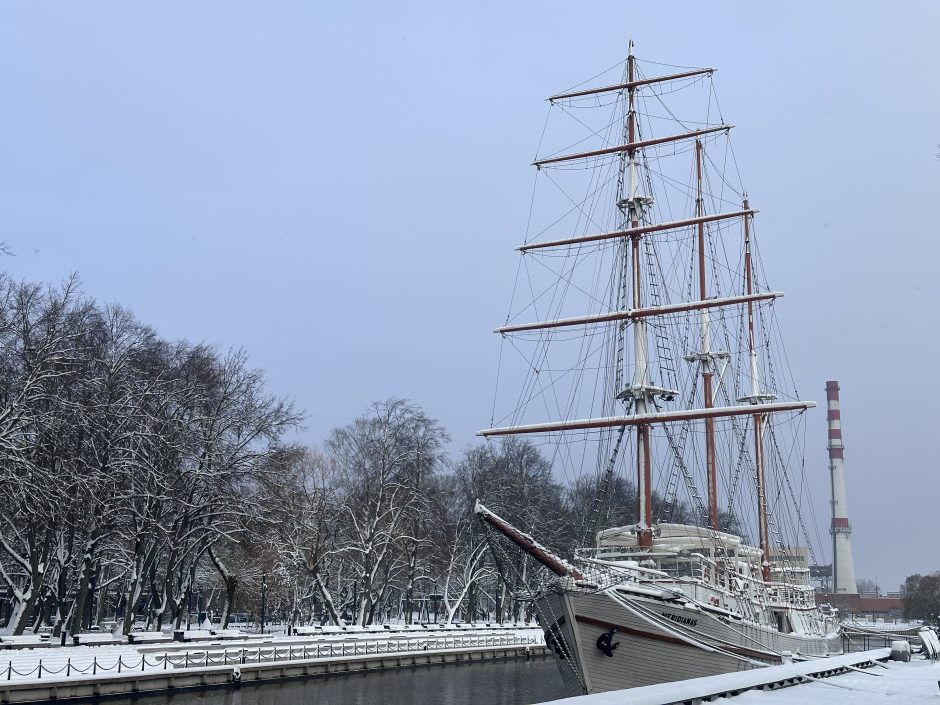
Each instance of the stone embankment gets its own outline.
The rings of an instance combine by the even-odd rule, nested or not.
[[[548,655],[540,629],[504,627],[437,629],[432,627],[423,629],[331,631],[309,635],[267,637],[228,634],[223,642],[203,633],[182,634],[183,643],[165,644],[56,647],[19,651],[5,664],[0,659],[0,704],[114,696],[178,689],[235,686],[245,682],[324,676],[334,674],[496,659],[519,658]]]

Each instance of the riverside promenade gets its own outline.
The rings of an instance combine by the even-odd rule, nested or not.
[[[472,627],[440,628],[431,626],[376,630],[325,630],[321,633],[290,636],[247,635],[241,640],[230,632],[217,642],[209,632],[185,632],[183,638],[195,641],[154,644],[50,647],[1,652],[5,658],[0,657],[0,704],[102,697],[180,689],[236,686],[240,683],[463,662],[548,655],[541,629],[528,627]]]

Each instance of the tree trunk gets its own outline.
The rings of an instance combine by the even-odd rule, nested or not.
[[[128,580],[128,585],[124,596],[125,608],[124,616],[120,625],[122,634],[126,636],[131,633],[135,617],[136,608],[144,589],[146,576],[156,556],[157,546],[153,545],[145,551],[142,542],[138,539],[135,543],[135,562]]]
[[[322,601],[328,615],[335,626],[346,626],[345,622],[337,611],[332,595],[321,579],[319,574],[315,570],[313,574],[315,585],[321,596]]]
[[[235,593],[238,586],[239,581],[235,573],[230,570],[219,558],[216,554],[211,545],[207,549],[211,561],[217,570],[224,583],[225,593],[225,603],[222,610],[221,629],[227,629],[231,615],[234,610]]]
[[[413,600],[414,586],[416,577],[417,551],[418,546],[417,541],[412,541],[411,549],[409,553],[409,559],[407,583],[406,587],[404,605],[404,620],[405,624],[413,624],[413,607],[412,609]]]
[[[37,598],[36,590],[31,589],[23,594],[21,599],[14,604],[6,629],[10,635],[22,635],[26,628],[29,622],[29,618],[34,609]]]
[[[93,558],[90,550],[86,550],[83,554],[82,565],[79,575],[79,586],[75,601],[71,620],[66,627],[68,632],[74,634],[80,632],[82,627],[88,599],[90,583],[93,571]]]

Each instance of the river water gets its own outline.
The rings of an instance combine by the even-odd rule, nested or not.
[[[275,681],[260,685],[245,685],[237,689],[217,689],[106,700],[109,704],[136,705],[473,705],[526,705],[564,697],[561,679],[553,657],[487,662],[475,662],[283,681]]]

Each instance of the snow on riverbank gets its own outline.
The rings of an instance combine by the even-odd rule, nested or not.
[[[192,667],[320,658],[326,659],[359,654],[401,653],[434,649],[459,649],[483,646],[544,644],[543,634],[540,628],[518,627],[432,629],[380,632],[360,630],[332,631],[322,634],[292,636],[266,635],[260,640],[256,635],[241,641],[211,641],[141,645],[59,646],[0,652],[0,678],[18,682],[54,680],[93,676],[105,677],[127,672],[145,672]]]

